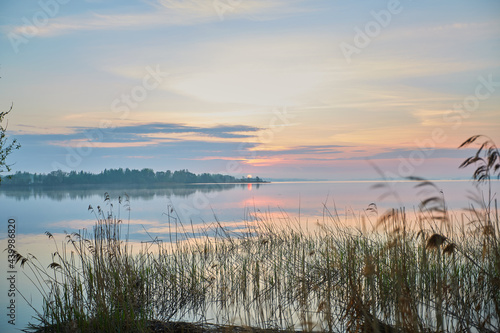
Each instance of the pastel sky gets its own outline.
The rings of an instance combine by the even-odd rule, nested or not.
[[[459,170],[458,166],[473,150],[456,150],[464,140],[475,134],[488,135],[500,145],[500,1],[447,1],[218,0],[55,0],[25,1],[7,0],[0,3],[0,109],[7,110],[14,105],[8,120],[8,133],[23,145],[9,159],[14,171],[47,172],[57,169],[99,171],[109,168],[152,168],[156,171],[186,169],[196,173],[211,172],[240,176],[251,174],[266,178],[328,179],[332,180],[377,179],[380,172],[391,177],[420,176],[430,178],[469,177],[473,170]]]

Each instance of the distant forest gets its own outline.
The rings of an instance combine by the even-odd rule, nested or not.
[[[174,184],[195,183],[249,183],[253,182],[262,183],[265,181],[258,177],[252,178],[237,178],[228,175],[204,173],[197,175],[186,170],[172,171],[168,170],[155,172],[151,169],[147,168],[140,170],[125,168],[127,169],[118,168],[120,169],[106,169],[98,174],[81,171],[72,171],[68,173],[60,170],[51,172],[47,174],[41,174],[25,172],[18,172],[3,179],[2,186],[30,186],[45,185],[49,186],[60,185],[101,184],[159,184],[170,183]]]

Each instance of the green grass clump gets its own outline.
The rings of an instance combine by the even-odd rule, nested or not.
[[[32,272],[32,280],[44,298],[42,311],[37,310],[39,324],[30,326],[32,330],[38,330],[48,332],[59,332],[74,331],[77,327],[80,331],[91,332],[113,331],[138,332],[144,331],[151,312],[147,287],[144,283],[150,271],[141,261],[140,257],[131,255],[129,245],[121,240],[121,221],[110,214],[106,216],[99,206],[96,223],[91,234],[85,230],[80,233],[68,233],[60,249],[55,241],[56,250],[52,255],[52,262],[48,267],[49,271],[31,254],[25,257],[17,253],[21,266],[28,265]],[[48,238],[54,238],[52,234],[47,232]]]

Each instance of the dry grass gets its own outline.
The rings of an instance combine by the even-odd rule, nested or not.
[[[200,329],[210,322],[229,331],[245,328],[296,331],[361,332],[500,332],[500,223],[495,199],[484,202],[481,208],[471,209],[467,224],[450,217],[442,196],[436,195],[422,201],[419,214],[411,220],[403,209],[391,210],[378,216],[375,205],[369,206],[362,219],[374,219],[375,230],[368,232],[341,226],[337,217],[325,208],[325,219],[319,223],[318,231],[306,232],[294,221],[279,226],[267,215],[255,211],[248,214],[246,230],[235,233],[218,226],[202,235],[189,235],[177,220],[175,233],[191,238],[190,242],[178,241],[160,243],[134,254],[127,240],[122,240],[123,224],[119,217],[114,217],[111,204],[106,212],[99,208],[96,213],[97,221],[92,232],[85,231],[68,235],[61,248],[56,250],[48,270],[32,256],[18,255],[18,262],[32,270],[35,283],[44,297],[44,306],[31,330],[51,329],[55,331],[108,332],[154,332],[160,323],[192,322]],[[436,188],[433,183],[420,179],[414,179],[418,188]]]

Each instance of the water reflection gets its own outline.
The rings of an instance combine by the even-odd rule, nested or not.
[[[321,223],[331,215],[335,216],[336,223],[348,224],[352,221],[358,223],[369,204],[376,204],[378,212],[367,217],[369,226],[388,209],[406,207],[411,220],[416,220],[420,202],[426,197],[438,195],[445,198],[446,208],[461,218],[458,214],[470,204],[468,190],[474,189],[469,182],[436,182],[438,193],[431,193],[419,198],[414,182],[399,182],[390,184],[398,195],[398,199],[385,195],[378,197],[385,192],[373,188],[374,182],[299,182],[262,184],[186,184],[166,187],[152,186],[120,186],[50,188],[46,187],[20,188],[0,187],[0,220],[5,220],[12,216],[19,220],[18,233],[42,233],[48,230],[55,232],[78,229],[91,226],[96,217],[87,209],[90,205],[95,208],[100,205],[104,210],[109,209],[114,205],[113,212],[121,214],[121,218],[131,220],[135,228],[131,229],[131,233],[139,233],[146,229],[155,236],[164,237],[170,233],[168,212],[175,213],[176,221],[189,226],[196,225],[205,226],[216,221],[220,223],[239,223],[260,217],[278,225],[289,221],[306,225],[307,229],[317,222]],[[118,204],[118,197],[124,198],[126,193],[130,199],[125,208]],[[500,182],[492,182],[492,190],[498,194]],[[104,199],[104,192],[109,193],[110,201],[106,203]]]
[[[384,188],[373,189],[375,182],[298,182],[262,184],[186,184],[166,187],[150,186],[117,186],[58,188],[16,188],[0,187],[0,221],[6,221],[12,217],[16,219],[16,245],[24,252],[50,255],[54,250],[45,246],[54,244],[45,237],[45,231],[60,235],[57,240],[64,239],[65,232],[76,232],[84,228],[91,229],[96,220],[95,214],[87,209],[91,204],[95,209],[99,204],[104,211],[108,211],[113,203],[113,212],[124,220],[131,240],[138,243],[158,240],[166,242],[183,241],[197,237],[214,237],[218,225],[234,235],[249,234],[259,225],[257,221],[266,221],[278,226],[290,224],[295,228],[311,232],[328,224],[335,226],[351,225],[358,227],[360,221],[366,222],[366,230],[374,230],[377,218],[390,208],[407,207],[408,220],[416,221],[421,200],[431,196],[443,196],[446,200],[446,208],[456,212],[470,205],[469,191],[478,190],[467,181],[436,181],[436,192],[419,195],[420,187],[416,189],[414,182],[394,182],[388,187],[398,196],[387,196]],[[0,232],[0,244],[5,248],[7,237],[6,228]],[[129,197],[128,206],[118,204],[118,196],[124,197],[125,192]],[[492,193],[500,193],[500,181],[491,182]],[[367,212],[365,208],[376,205],[379,214]],[[109,193],[110,201],[104,202],[104,192]],[[464,223],[461,215],[457,215],[460,226]],[[20,316],[20,322],[29,320]],[[0,306],[5,306],[0,298]]]
[[[10,187],[4,187],[0,188],[0,195],[20,201],[35,199],[42,199],[46,198],[55,201],[88,199],[97,196],[101,196],[104,192],[113,193],[120,193],[122,196],[125,192],[131,198],[145,200],[152,200],[156,197],[168,197],[175,196],[185,198],[198,192],[207,194],[216,192],[220,192],[238,188],[245,190],[259,189],[262,184],[184,184],[164,186],[154,186],[150,185],[144,186],[137,186],[125,185],[121,186],[115,185],[95,186],[95,185],[72,187],[24,187],[20,188]]]

